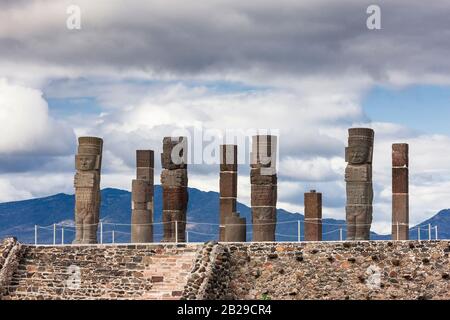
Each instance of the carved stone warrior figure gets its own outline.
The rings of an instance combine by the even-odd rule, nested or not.
[[[163,191],[163,229],[164,231],[163,242],[186,242],[186,214],[188,202],[188,192],[187,188],[188,184],[187,167],[187,137],[165,137],[163,140],[163,152],[161,155],[162,170],[161,177],[161,183]]]
[[[277,146],[277,136],[265,135],[252,136],[251,169],[250,175],[251,185],[251,203],[253,231],[253,241],[257,242],[262,241],[275,241],[275,233],[277,217],[276,216],[277,190],[276,158]]]
[[[148,243],[153,242],[153,230],[154,194],[154,152],[151,150],[136,150],[136,173],[137,179],[132,181],[132,212],[131,241],[134,243]]]
[[[351,128],[349,132],[348,146],[345,153],[346,161],[348,165],[346,169],[345,175],[347,194],[346,216],[347,226],[347,240],[370,240],[370,232],[372,220],[373,209],[372,205],[373,201],[372,170],[374,135],[374,130],[365,128]]]
[[[75,157],[76,174],[74,179],[75,195],[75,212],[76,234],[75,239],[73,243],[78,244],[90,244],[97,243],[97,229],[99,221],[99,212],[101,200],[100,191],[100,183],[101,161],[103,145],[103,139],[95,137],[80,137],[78,140],[79,144],[78,153]]]

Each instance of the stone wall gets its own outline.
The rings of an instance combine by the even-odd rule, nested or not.
[[[1,243],[0,248],[0,298],[2,297],[10,283],[14,273],[17,269],[19,265],[22,252],[22,245],[14,238],[7,238]]]
[[[360,300],[373,299],[450,299],[450,262],[449,258],[450,246],[449,240],[438,242],[382,242],[324,243],[283,244],[279,243],[259,244],[236,244],[230,245],[231,260],[230,281],[228,293],[230,298],[239,299],[280,299],[287,300],[306,299],[337,300],[354,299]]]
[[[227,295],[228,289],[228,285],[230,281],[230,259],[229,250],[227,246],[220,245],[216,242],[208,242],[198,254],[190,275],[184,290],[183,299],[188,300],[213,300],[222,299]]]
[[[284,243],[224,243],[210,242],[205,244],[101,245],[47,246],[23,246],[9,239],[0,246],[1,254],[9,250],[0,273],[0,289],[5,290],[3,299],[190,299],[194,300],[211,299],[277,299],[289,300],[318,299],[322,300],[401,299],[450,299],[450,241],[427,242],[408,241],[402,242],[344,242]],[[76,267],[80,273],[79,282],[76,281]]]
[[[13,238],[7,238],[2,240],[0,244],[0,270],[1,270],[9,254],[11,249],[12,249],[16,242],[17,241]]]
[[[201,246],[192,244],[186,245],[157,244],[153,245],[94,245],[54,246],[23,246],[23,254],[20,263],[9,284],[3,288],[6,292],[2,299],[175,299],[180,299],[196,255]]]

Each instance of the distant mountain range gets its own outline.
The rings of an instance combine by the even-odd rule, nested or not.
[[[38,243],[49,244],[53,242],[53,229],[52,224],[57,223],[56,242],[61,243],[64,232],[64,243],[71,243],[74,237],[73,219],[74,215],[74,195],[61,194],[47,197],[0,204],[0,239],[9,236],[14,236],[24,243],[34,243],[34,227],[38,224]],[[189,242],[202,242],[210,240],[217,240],[218,234],[219,212],[219,194],[215,192],[205,192],[189,187],[189,204],[188,208],[189,236]],[[116,189],[108,188],[102,190],[101,219],[103,223],[103,242],[111,242],[113,229],[115,241],[125,243],[130,241],[131,194],[127,191]],[[276,232],[278,241],[298,241],[298,221],[300,221],[301,236],[303,241],[304,215],[297,213],[291,213],[282,209],[277,209],[278,221]],[[428,224],[438,227],[440,238],[450,239],[450,210],[443,210],[432,218],[420,224],[422,230],[421,235],[422,239],[428,239]],[[340,239],[340,228],[345,240],[345,220],[324,219],[323,228],[324,240],[332,241]],[[155,214],[154,219],[156,223],[161,222],[162,210],[161,202],[162,196],[161,186],[155,185]],[[251,209],[239,202],[237,208],[241,215],[247,219],[247,224],[251,224]],[[155,241],[160,241],[162,234],[162,225],[155,225]],[[379,235],[373,232],[371,236],[373,240],[385,240],[390,239],[390,235]],[[417,239],[417,228],[412,228],[410,235],[412,239]],[[251,240],[251,226],[248,227],[247,240]]]

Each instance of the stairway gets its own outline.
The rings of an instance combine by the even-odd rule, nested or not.
[[[105,245],[51,246],[24,246],[20,263],[12,278],[2,299],[9,300],[96,299],[112,299],[167,300],[180,299],[197,253],[202,245],[190,244],[177,245],[167,244],[147,245]]]

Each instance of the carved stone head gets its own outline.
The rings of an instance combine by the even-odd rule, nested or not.
[[[76,169],[80,171],[89,171],[98,169],[98,156],[94,155],[76,155]]]
[[[372,159],[371,153],[372,155],[372,148],[366,145],[356,145],[358,146],[354,146],[346,148],[346,160],[349,164],[358,165],[368,163],[370,163]]]
[[[359,165],[367,163],[372,163],[373,153],[374,133],[373,129],[365,128],[350,128],[349,131],[348,148],[346,148],[346,162],[353,165]]]

